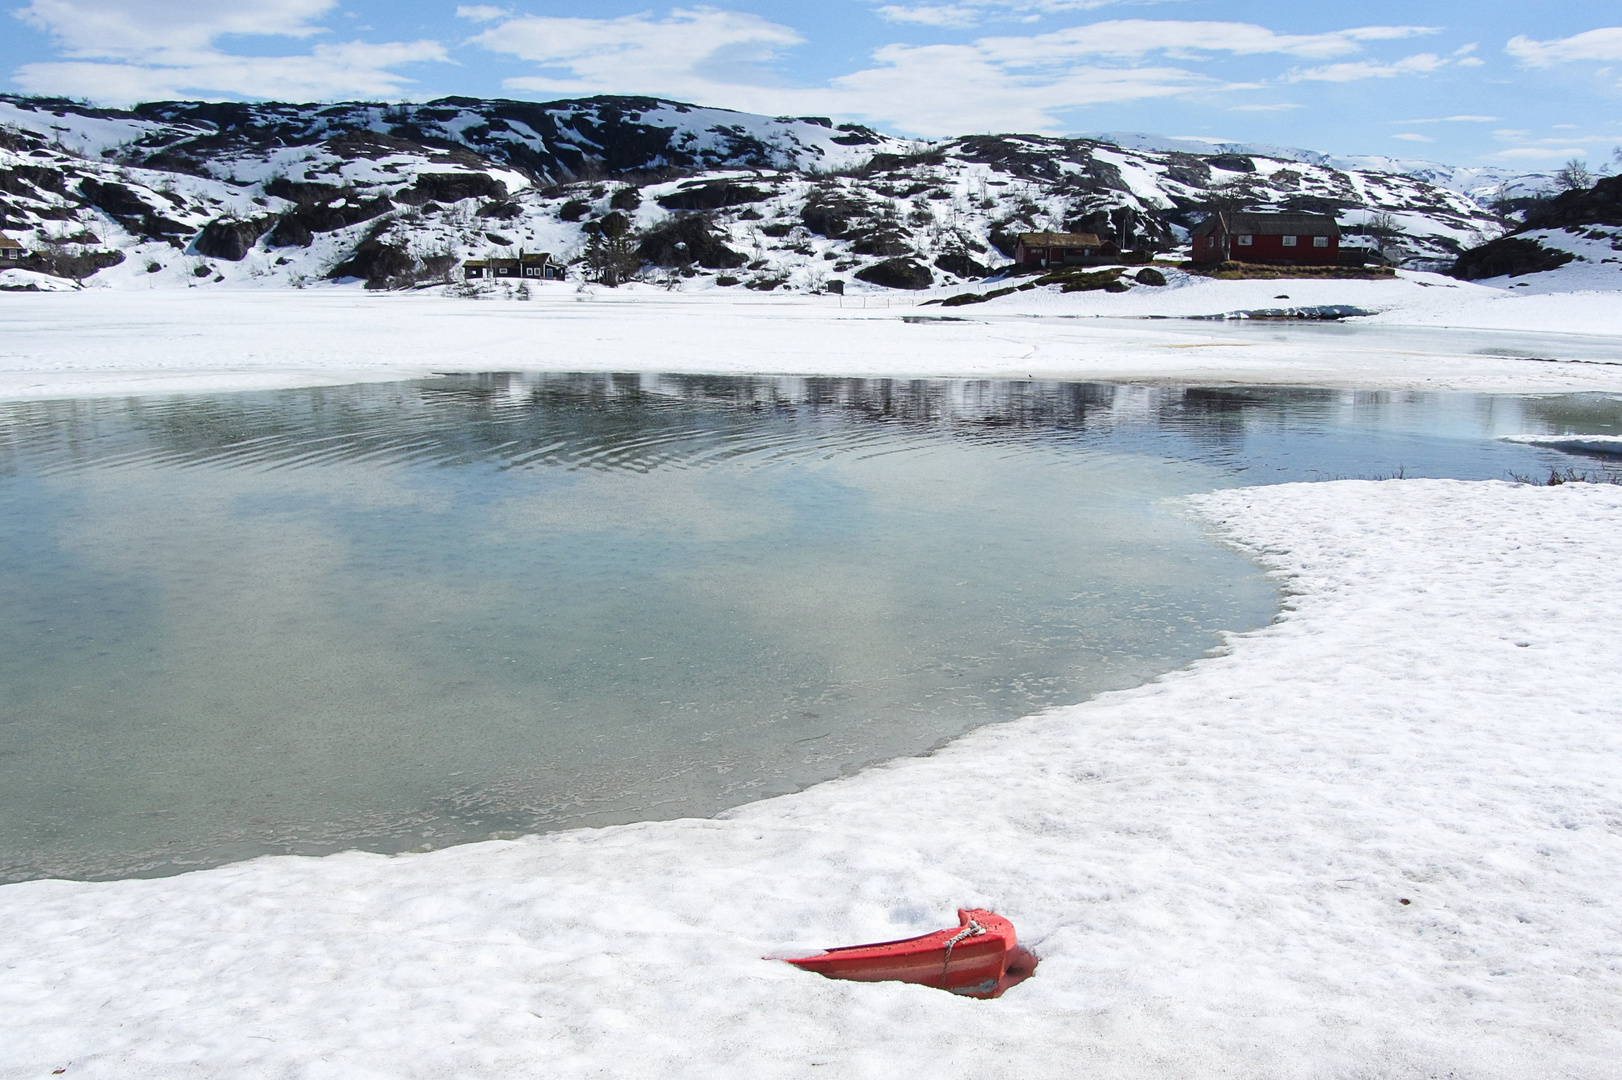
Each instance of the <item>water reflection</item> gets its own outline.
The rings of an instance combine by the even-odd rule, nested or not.
[[[1134,684],[1200,656],[1226,630],[1264,624],[1277,604],[1274,590],[1243,557],[1209,544],[1169,496],[1236,483],[1392,472],[1491,478],[1568,461],[1554,450],[1492,441],[1494,435],[1615,421],[1614,398],[1532,399],[1034,383],[493,374],[343,388],[160,399],[40,402],[0,410],[0,879],[160,873],[268,852],[430,847],[500,833],[706,813],[932,746],[974,726]]]

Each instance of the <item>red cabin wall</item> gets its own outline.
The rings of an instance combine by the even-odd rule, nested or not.
[[[1239,261],[1287,262],[1308,265],[1336,265],[1338,261],[1339,238],[1331,236],[1327,247],[1315,247],[1311,236],[1300,235],[1296,247],[1285,247],[1282,235],[1267,235],[1257,234],[1250,245],[1240,245],[1236,235],[1229,238],[1229,258]],[[1199,259],[1204,252],[1196,246],[1195,259]],[[1208,243],[1218,238],[1212,236],[1204,238]]]

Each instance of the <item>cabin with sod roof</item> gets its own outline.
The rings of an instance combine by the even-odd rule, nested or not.
[[[1192,260],[1197,263],[1214,263],[1230,261],[1287,265],[1337,265],[1340,257],[1340,229],[1333,215],[1285,212],[1217,212],[1192,230]]]
[[[567,274],[564,265],[555,261],[549,253],[525,254],[521,252],[517,258],[491,258],[466,260],[463,265],[464,280],[484,278],[547,280],[563,280]]]
[[[21,244],[7,235],[0,233],[0,265],[7,263],[15,263],[21,260],[27,253]]]
[[[1120,250],[1117,245],[1092,233],[1027,232],[1019,234],[1015,244],[1014,260],[1019,266],[1042,268],[1092,264],[1119,256]]]

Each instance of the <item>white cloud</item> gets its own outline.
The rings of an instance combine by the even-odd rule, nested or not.
[[[877,9],[877,14],[888,21],[902,23],[909,23],[947,28],[961,28],[975,25],[979,20],[981,13],[977,8],[958,4],[948,5],[882,6]]]
[[[1414,142],[1431,143],[1435,141],[1433,138],[1417,133],[1401,133],[1391,136],[1395,139]]]
[[[1010,55],[1032,49],[1054,59],[1097,56],[1132,59],[1159,52],[1175,58],[1190,59],[1214,53],[1241,55],[1278,54],[1310,59],[1327,59],[1359,52],[1366,41],[1402,39],[1436,32],[1434,28],[1411,26],[1373,26],[1309,35],[1278,34],[1264,27],[1246,23],[1157,20],[1118,20],[1095,23],[1032,37],[982,39],[979,44]]]
[[[1442,123],[1484,123],[1497,122],[1501,119],[1493,116],[1466,114],[1462,114],[1444,117],[1402,120],[1393,123],[1402,126]]]
[[[1467,56],[1456,61],[1456,65],[1460,67],[1478,67],[1485,66],[1485,61],[1478,57],[1471,56]]]
[[[1293,110],[1306,107],[1304,105],[1292,103],[1278,103],[1274,104],[1249,104],[1230,107],[1228,111],[1241,112],[1273,112]]]
[[[202,0],[33,0],[14,14],[51,35],[65,59],[25,64],[14,72],[14,80],[25,92],[78,96],[115,103],[190,96],[236,96],[318,100],[352,96],[373,97],[396,96],[411,80],[390,69],[408,63],[449,61],[443,46],[434,41],[321,43],[302,54],[281,56],[239,55],[218,48],[219,39],[239,36],[308,38],[328,32],[312,21],[333,9],[336,0],[234,0],[229,4]]]
[[[509,19],[470,40],[477,45],[535,63],[556,73],[508,80],[512,88],[564,93],[639,92],[693,98],[712,97],[718,88],[771,84],[774,80],[762,66],[777,58],[783,50],[805,41],[797,31],[749,13],[702,8],[674,10],[663,20],[640,14],[608,19],[526,16]]]
[[[233,0],[229,4],[204,0],[34,0],[15,12],[17,17],[49,34],[69,57],[127,57],[152,52],[173,52],[206,48],[223,35],[242,35],[307,37],[322,32],[309,21],[333,9],[337,0]]]
[[[489,22],[510,15],[510,10],[487,5],[463,5],[457,7],[455,13],[458,18],[462,18],[477,22]]]
[[[1049,15],[1088,10],[1122,4],[1144,4],[1170,2],[1175,0],[959,0],[949,4],[881,5],[875,11],[880,17],[893,22],[957,28],[975,25],[985,17],[1011,17],[1029,21]]]
[[[1391,63],[1372,61],[1345,62],[1312,69],[1299,69],[1289,72],[1284,79],[1289,82],[1310,81],[1347,82],[1373,78],[1389,78],[1402,75],[1430,73],[1449,63],[1435,54],[1425,53],[1413,55]]]
[[[1061,131],[1065,112],[1086,106],[1169,97],[1194,91],[1258,90],[1263,84],[1226,82],[1192,69],[1191,64],[1218,55],[1278,55],[1313,61],[1356,55],[1370,42],[1401,40],[1434,32],[1418,26],[1369,26],[1309,35],[1281,34],[1253,24],[1164,20],[1112,20],[1035,35],[983,37],[973,41],[924,45],[893,43],[873,51],[869,65],[816,86],[789,86],[773,72],[774,64],[804,40],[797,30],[748,13],[707,8],[677,8],[662,16],[648,13],[602,19],[517,15],[493,21],[470,42],[536,65],[535,73],[507,79],[508,89],[561,96],[600,93],[647,94],[766,113],[855,117],[927,136],[991,130]],[[1357,76],[1422,70],[1436,59],[1425,54]],[[957,3],[934,6],[938,11],[973,5]],[[1334,72],[1300,78],[1337,78]]]
[[[1507,43],[1505,51],[1529,66],[1546,67],[1560,63],[1585,60],[1610,61],[1622,60],[1622,27],[1609,27],[1592,30],[1566,38],[1546,41],[1537,41],[1523,35],[1517,36]]]
[[[388,69],[404,63],[448,60],[442,45],[432,41],[408,43],[317,45],[308,55],[252,57],[202,51],[189,57],[186,63],[174,65],[75,61],[34,63],[18,68],[13,77],[25,92],[66,95],[116,103],[225,95],[299,101],[398,97],[411,80]]]

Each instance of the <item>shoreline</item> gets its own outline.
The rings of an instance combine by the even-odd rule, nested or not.
[[[1606,655],[1622,592],[1601,570],[1622,555],[1622,488],[1409,480],[1277,485],[1192,497],[1192,506],[1287,584],[1286,610],[1267,628],[1231,637],[1226,651],[1138,688],[974,732],[942,749],[721,815],[480,843],[414,856],[271,857],[176,877],[89,884],[44,880],[1,887],[4,1037],[14,1050],[0,1077],[33,1075],[68,1062],[82,1076],[278,1075],[313,1064],[402,1075],[593,1075],[634,1075],[787,1076],[824,1062],[830,1075],[1071,1075],[1080,1057],[1099,1075],[1426,1075],[1444,1067],[1481,1077],[1612,1077],[1622,1044],[1622,970],[1609,960],[1622,911],[1619,839],[1622,739]],[[1010,917],[1043,957],[1039,975],[990,1007],[917,987],[831,983],[757,958],[775,950],[899,936],[937,925],[957,905],[988,906]]]

